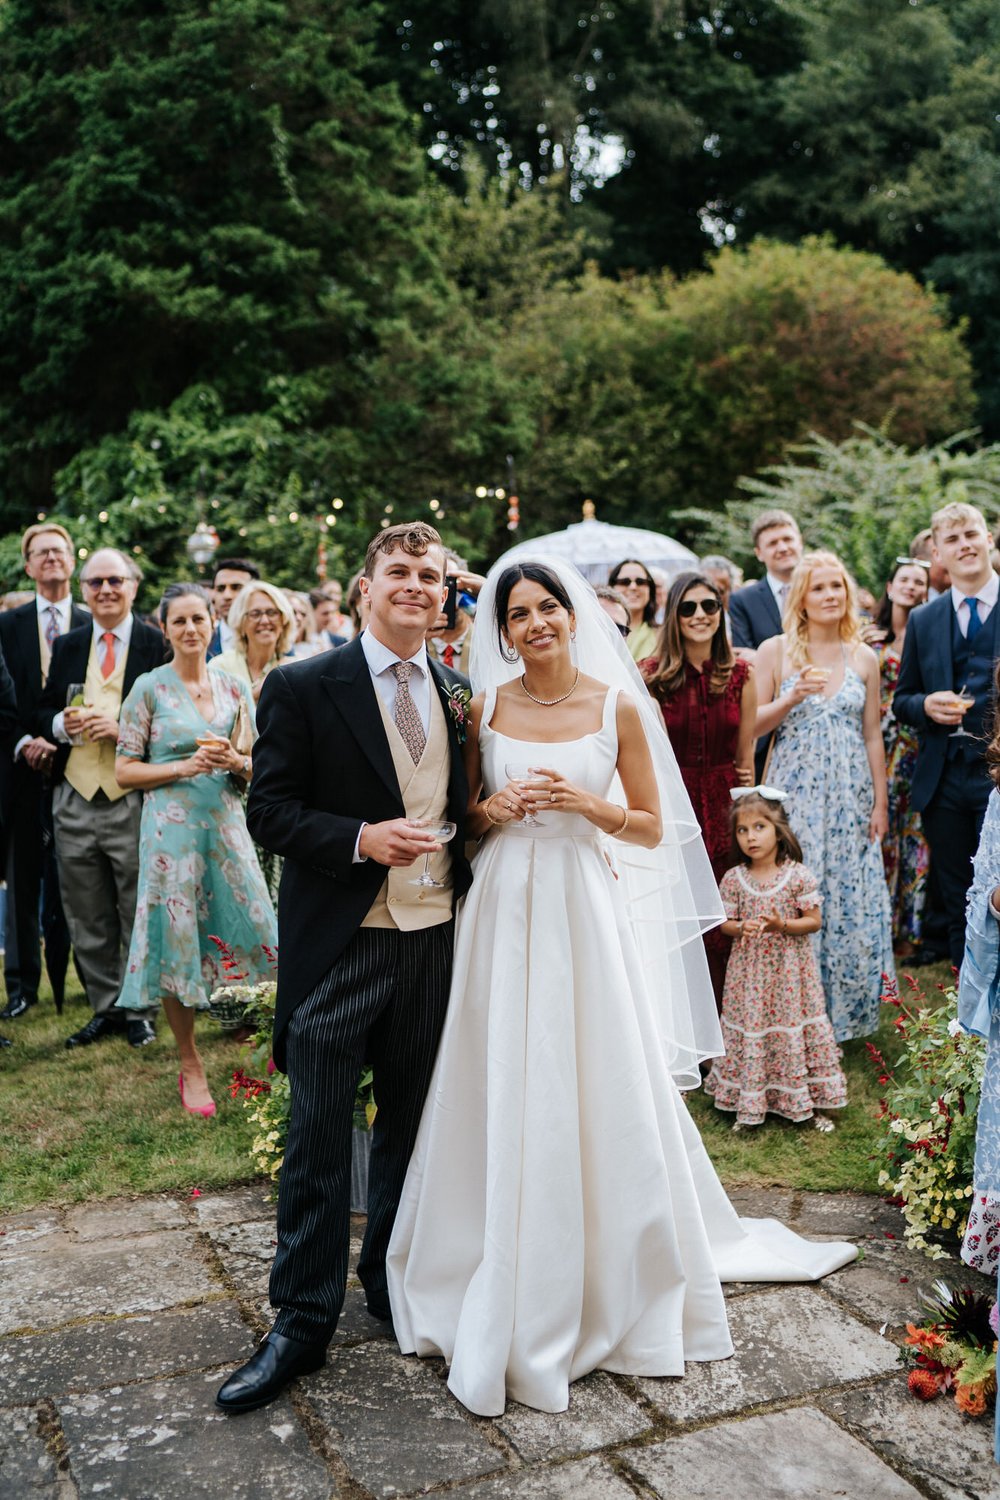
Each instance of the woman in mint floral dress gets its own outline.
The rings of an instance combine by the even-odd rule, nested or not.
[[[194,584],[181,593],[170,592],[161,605],[161,617],[175,660],[138,678],[121,711],[117,773],[120,784],[142,788],[144,795],[140,834],[138,900],[123,988],[117,1004],[123,1009],[143,1011],[162,1003],[181,1055],[180,1093],[188,1111],[207,1116],[215,1111],[193,1035],[194,1010],[207,1008],[211,992],[225,977],[212,935],[223,938],[251,983],[273,975],[266,950],[277,944],[275,913],[247,830],[235,773],[244,778],[252,771],[250,757],[239,756],[229,741],[241,702],[253,718],[250,690],[228,674],[208,670],[205,656],[213,625],[206,595]]]
[[[885,758],[880,723],[878,661],[861,637],[853,583],[839,559],[824,551],[805,555],[793,575],[783,621],[786,634],[765,642],[757,653],[758,734],[777,733],[766,780],[787,792],[786,809],[822,898],[823,926],[812,938],[834,1034],[838,1042],[875,1033],[885,982],[895,983],[891,911],[880,844],[888,828]]]

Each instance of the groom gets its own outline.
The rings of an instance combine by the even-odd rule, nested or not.
[[[462,848],[467,789],[456,724],[443,671],[427,658],[424,635],[444,607],[446,561],[436,530],[418,521],[382,530],[368,547],[360,590],[371,606],[368,628],[345,647],[268,674],[260,700],[248,825],[260,845],[285,857],[279,904],[280,960],[272,1055],[291,1080],[292,1112],[278,1202],[278,1245],[269,1285],[276,1323],[254,1354],[220,1389],[216,1404],[230,1413],[253,1410],[273,1400],[291,1379],[321,1367],[341,1310],[347,1278],[352,1114],[361,1066],[372,1065],[377,1106],[369,1173],[367,1226],[358,1269],[372,1316],[389,1319],[385,1254],[434,1061],[449,994],[454,904],[472,881]],[[446,820],[459,825],[455,840],[443,847],[422,827]],[[428,853],[436,887],[417,887],[415,863]]]

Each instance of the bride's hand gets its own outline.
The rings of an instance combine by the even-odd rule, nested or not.
[[[528,804],[521,786],[512,781],[491,795],[483,805],[488,809],[488,814],[495,823],[518,821],[522,820],[528,811]]]
[[[594,797],[576,787],[557,771],[539,766],[531,768],[538,778],[547,778],[544,787],[525,788],[525,797],[530,798],[534,811],[557,811],[563,813],[574,813],[589,817],[593,809]]]

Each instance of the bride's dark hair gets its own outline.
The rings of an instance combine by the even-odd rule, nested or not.
[[[511,592],[518,582],[525,580],[537,583],[556,599],[568,612],[573,613],[573,605],[561,581],[542,564],[527,563],[508,566],[497,580],[495,605],[496,627],[499,646],[502,653],[505,646],[503,631],[507,616]]]

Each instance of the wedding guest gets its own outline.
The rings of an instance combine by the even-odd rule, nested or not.
[[[816,877],[823,907],[823,925],[814,940],[829,1013],[838,1042],[876,1031],[884,976],[894,978],[890,909],[880,846],[888,825],[885,759],[880,727],[878,662],[862,639],[853,583],[839,558],[825,551],[806,554],[793,574],[784,617],[785,633],[763,644],[757,656],[758,736],[776,731],[773,758],[763,780],[786,791],[789,821],[798,831],[806,864]]]
[[[18,719],[16,698],[13,681],[7,668],[0,647],[0,755],[4,762],[8,761],[16,736]],[[7,810],[0,800],[0,869],[6,858],[6,825]],[[10,1038],[0,1034],[0,1048],[10,1047],[12,1043]],[[6,889],[2,893],[6,898]]]
[[[655,584],[654,599],[654,623],[658,628],[663,623],[667,594],[670,583],[670,575],[663,569],[652,565],[649,570]]]
[[[910,959],[919,951],[930,855],[919,815],[911,806],[911,787],[919,747],[916,732],[896,719],[891,705],[898,678],[908,619],[913,609],[927,601],[928,565],[903,556],[896,560],[873,622],[884,637],[876,649],[880,667],[882,736],[885,748],[888,789],[888,831],[883,843],[883,855],[892,911],[895,952],[899,958]]]
[[[213,669],[227,672],[249,686],[256,703],[266,674],[283,661],[292,660],[288,649],[295,635],[295,618],[290,606],[280,589],[265,581],[256,581],[243,588],[231,603],[228,622],[235,642],[233,648],[210,660]]]
[[[335,579],[327,579],[319,587],[318,591],[334,605],[334,613],[328,622],[327,627],[332,633],[342,638],[345,643],[354,633],[351,618],[342,612],[343,590],[339,581]]]
[[[897,720],[918,730],[919,745],[911,789],[912,806],[920,814],[947,923],[950,958],[955,966],[961,963],[965,945],[965,904],[974,856],[991,787],[983,752],[986,729],[994,703],[993,668],[998,652],[996,605],[1000,582],[990,562],[991,539],[983,515],[966,503],[951,503],[931,517],[935,557],[946,567],[952,582],[948,592],[912,613],[908,623],[893,708]]]
[[[23,1016],[37,1001],[42,969],[41,937],[44,941],[45,961],[56,1010],[62,1013],[71,944],[61,897],[53,831],[51,766],[57,746],[32,731],[55,640],[71,629],[89,624],[89,614],[72,601],[71,585],[75,556],[71,535],[60,525],[44,522],[28,527],[21,540],[22,565],[38,591],[22,606],[0,615],[0,646],[12,676],[19,716],[12,757],[3,756],[4,772],[2,790],[6,828],[6,863],[7,901],[4,928],[4,970],[8,998],[0,1019],[8,1020]]]
[[[11,611],[35,601],[35,595],[30,591],[13,591],[4,594],[0,600],[0,613]]]
[[[115,549],[98,549],[84,563],[80,580],[93,617],[88,623],[59,636],[53,643],[50,668],[35,720],[35,733],[58,747],[52,762],[54,832],[62,897],[76,961],[94,1016],[65,1042],[70,1049],[90,1045],[124,1029],[131,1046],[142,1047],[156,1038],[152,1022],[138,1015],[127,1020],[115,1010],[131,938],[136,903],[141,796],[119,786],[114,773],[120,706],[139,676],[163,663],[164,636],[134,616],[132,610],[141,574],[131,559]]]
[[[283,589],[282,591],[292,611],[295,621],[295,633],[289,648],[289,655],[298,660],[308,659],[319,652],[328,648],[327,640],[318,638],[314,612],[309,595],[289,589]]]
[[[655,622],[655,581],[649,569],[640,560],[626,559],[612,569],[607,581],[609,586],[621,593],[629,610],[630,622],[630,633],[626,643],[633,660],[639,661],[655,653],[657,638]]]
[[[735,660],[723,624],[722,597],[705,575],[686,571],[674,578],[668,593],[657,655],[639,663],[649,689],[659,703],[680,771],[703,835],[716,880],[720,881],[731,865],[730,788],[753,783],[753,756],[757,703],[753,669],[746,661]],[[717,1005],[721,1005],[730,940],[720,929],[712,929],[704,938]]]
[[[465,562],[452,552],[445,552],[446,582],[455,579],[456,603],[454,614],[454,624],[450,624],[447,613],[443,609],[426,635],[426,647],[429,655],[441,665],[451,671],[461,672],[466,682],[469,654],[474,632],[473,618],[462,602],[462,597],[458,592],[458,574],[465,569]]]
[[[315,626],[315,634],[321,649],[325,650],[344,645],[353,632],[351,629],[344,631],[339,628],[344,619],[331,597],[322,590],[312,590],[308,596],[309,603],[312,609]]]
[[[934,599],[950,587],[950,578],[947,569],[934,549],[931,528],[928,527],[918,533],[909,546],[909,556],[915,560],[927,562],[929,566],[929,575],[928,600]]]
[[[359,571],[352,579],[347,589],[347,602],[350,619],[354,634],[360,634],[367,627],[370,611],[370,605],[367,597],[363,594],[360,581],[363,576],[363,571]]]
[[[629,610],[621,593],[607,585],[599,585],[593,588],[601,606],[610,617],[623,637],[627,639],[630,632],[630,621]]]
[[[118,1010],[143,1016],[162,1004],[180,1053],[179,1093],[185,1110],[209,1118],[216,1110],[194,1035],[195,1012],[208,1006],[212,989],[226,978],[210,934],[222,936],[251,984],[272,977],[267,950],[278,944],[274,912],[247,829],[236,780],[244,786],[252,775],[252,756],[239,752],[230,739],[241,711],[252,726],[253,706],[248,686],[217,667],[209,670],[206,653],[212,636],[211,606],[207,593],[195,583],[172,589],[160,606],[162,624],[173,653],[171,662],[139,677],[122,708],[116,766],[118,785],[143,793],[139,849],[138,900]]]
[[[714,1061],[703,1088],[719,1110],[736,1113],[734,1132],[761,1124],[769,1112],[798,1123],[809,1121],[824,1134],[835,1128],[826,1111],[847,1106],[846,1081],[826,1007],[821,979],[809,935],[821,929],[821,899],[814,876],[802,862],[802,851],[784,813],[785,792],[764,786],[733,791],[730,820],[734,866],[723,877],[721,890],[728,918],[723,928],[735,945],[727,969],[721,1019],[726,1054]]]
[[[756,649],[766,640],[781,634],[783,612],[790,588],[792,576],[802,556],[802,541],[797,524],[790,514],[782,510],[771,510],[758,515],[752,524],[751,535],[755,556],[765,569],[765,577],[732,593],[729,607],[734,647]]]
[[[708,555],[699,561],[698,570],[717,589],[722,602],[727,633],[731,636],[730,601],[733,590],[740,585],[740,570],[728,559],[721,555]]]
[[[217,622],[208,651],[209,660],[235,647],[235,637],[229,618],[230,609],[236,597],[247,584],[260,578],[260,572],[256,564],[246,558],[223,558],[216,563],[212,590],[213,604]]]

